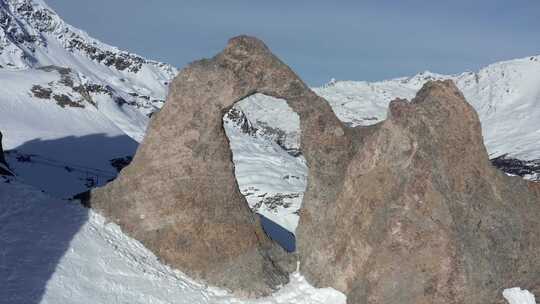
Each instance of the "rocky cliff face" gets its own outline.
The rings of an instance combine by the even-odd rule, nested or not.
[[[342,126],[327,103],[315,94],[284,64],[275,57],[261,41],[247,37],[238,37],[231,40],[225,50],[212,59],[195,62],[183,70],[172,83],[169,98],[163,109],[153,117],[146,136],[131,164],[123,170],[118,179],[104,188],[92,192],[89,204],[121,225],[126,232],[141,241],[167,263],[209,283],[252,294],[265,294],[286,281],[290,267],[281,262],[283,253],[263,233],[258,222],[238,188],[234,175],[232,157],[222,123],[222,117],[236,102],[256,92],[285,99],[300,116],[303,148],[309,151],[305,155],[315,169],[314,188],[332,189],[336,179],[324,172],[334,172],[326,169],[340,166],[349,145]]]
[[[540,288],[540,238],[536,232],[540,227],[537,216],[540,212],[540,185],[505,175],[490,164],[482,139],[480,124],[476,113],[451,81],[428,82],[412,101],[396,100],[391,103],[387,120],[373,127],[356,127],[351,139],[354,148],[345,170],[335,200],[326,203],[325,212],[306,194],[297,235],[302,272],[317,286],[332,286],[348,294],[348,303],[502,303],[501,291],[505,288],[518,285],[537,292]]]

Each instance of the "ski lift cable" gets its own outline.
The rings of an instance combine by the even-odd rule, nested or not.
[[[34,162],[59,168],[69,168],[75,171],[86,173],[92,173],[96,175],[100,175],[106,177],[116,177],[118,173],[95,168],[93,168],[77,164],[66,162],[56,160],[41,156],[33,154],[31,158]]]

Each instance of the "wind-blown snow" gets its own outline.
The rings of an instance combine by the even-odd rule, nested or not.
[[[52,198],[34,188],[12,179],[9,184],[0,179],[0,249],[0,304],[56,303],[132,303],[156,304],[171,303],[202,304],[210,303],[221,304],[245,304],[249,303],[272,304],[308,304],[345,303],[345,296],[331,288],[317,289],[309,285],[299,273],[292,274],[290,283],[270,297],[250,300],[240,299],[221,289],[196,282],[185,275],[160,263],[155,256],[137,241],[123,234],[117,225],[106,222],[104,218],[90,210],[85,209],[76,203]]]

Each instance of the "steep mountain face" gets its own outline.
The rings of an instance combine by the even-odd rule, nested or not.
[[[29,183],[57,196],[68,197],[94,186],[103,184],[117,175],[116,160],[131,157],[134,153],[138,143],[143,137],[151,114],[163,105],[169,83],[177,72],[175,68],[165,64],[148,60],[110,46],[90,37],[85,33],[67,24],[41,0],[0,0],[0,114],[0,128],[4,133],[4,148],[9,151],[7,156],[15,172]]]
[[[89,93],[100,93],[109,95],[119,103],[127,103],[140,109],[143,113],[148,114],[160,107],[164,100],[167,85],[178,70],[166,64],[147,60],[139,56],[112,47],[90,37],[84,32],[74,28],[67,24],[41,0],[0,0],[0,68],[8,70],[20,70],[50,66],[55,66],[73,69],[83,80]]]
[[[98,108],[99,99],[104,99],[120,108],[127,105],[137,109],[143,114],[148,116],[155,110],[161,107],[164,101],[168,84],[177,72],[175,68],[165,64],[147,60],[139,56],[112,47],[90,37],[84,32],[74,28],[67,24],[41,0],[0,0],[0,68],[7,78],[19,71],[41,68],[43,72],[72,74],[63,78],[64,85],[76,81],[74,89],[79,93],[84,95],[84,99]],[[33,83],[31,88],[34,96],[46,97],[55,91],[54,85],[35,87]],[[124,115],[140,130],[126,130],[129,135],[140,140],[144,130],[132,115]],[[81,106],[81,100],[68,101],[66,97],[54,98],[62,106]],[[116,122],[111,111],[102,111],[103,115]],[[15,72],[11,75],[8,71]]]

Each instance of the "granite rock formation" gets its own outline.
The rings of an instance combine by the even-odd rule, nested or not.
[[[213,58],[195,62],[183,69],[171,84],[168,100],[162,110],[153,116],[146,135],[131,164],[122,171],[117,179],[103,188],[91,192],[84,202],[117,223],[130,235],[139,240],[165,262],[195,278],[248,295],[266,295],[277,286],[288,281],[288,273],[296,269],[296,261],[268,238],[261,229],[258,219],[250,210],[245,199],[238,188],[234,173],[232,155],[222,123],[223,115],[238,101],[257,92],[285,99],[301,118],[302,144],[306,157],[313,169],[312,189],[335,189],[337,181],[332,174],[344,163],[350,143],[342,125],[335,116],[327,102],[313,93],[288,67],[272,54],[262,42],[254,38],[240,36],[230,40],[226,49]]]
[[[287,280],[287,273],[293,269],[290,257],[267,238],[239,190],[235,179],[231,153],[222,124],[222,117],[238,101],[252,94],[260,93],[284,99],[300,117],[301,148],[310,171],[297,234],[297,245],[302,271],[311,283],[320,287],[333,287],[347,294],[349,303],[486,303],[503,301],[501,294],[503,288],[518,286],[540,293],[540,218],[540,186],[515,177],[508,177],[490,164],[483,142],[478,117],[452,82],[429,82],[411,102],[397,100],[391,103],[387,120],[375,126],[348,128],[338,120],[325,100],[315,94],[258,39],[242,36],[231,39],[225,49],[213,58],[195,62],[182,70],[171,85],[168,101],[160,112],[153,116],[146,136],[131,164],[123,170],[115,181],[90,193],[86,203],[119,224],[129,234],[143,243],[165,262],[198,279],[248,295],[264,295]]]
[[[501,292],[505,288],[520,286],[538,294],[540,290],[540,211],[540,184],[526,181],[518,177],[509,177],[491,165],[483,142],[479,120],[476,113],[451,81],[437,81],[426,84],[412,101],[396,100],[390,104],[388,119],[373,127],[357,127],[351,140],[354,147],[335,196],[325,201],[312,200],[313,194],[306,194],[297,235],[302,272],[317,286],[331,286],[348,294],[348,303],[399,303],[403,304],[444,303],[504,303]]]

